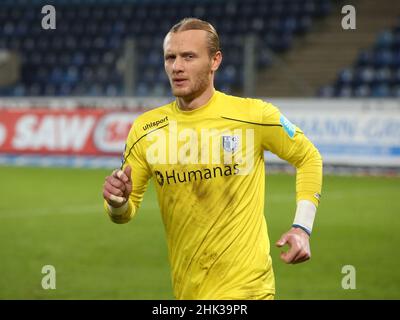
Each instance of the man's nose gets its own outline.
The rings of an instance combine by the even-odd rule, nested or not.
[[[174,62],[172,68],[174,72],[184,71],[183,70],[183,64],[181,58],[177,57]]]

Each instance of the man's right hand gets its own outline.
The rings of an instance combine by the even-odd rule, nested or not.
[[[104,183],[103,188],[103,197],[111,207],[118,208],[125,204],[128,200],[132,189],[131,172],[131,168],[128,164],[123,170],[114,170],[111,176],[107,176]]]

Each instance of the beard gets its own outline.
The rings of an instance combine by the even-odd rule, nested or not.
[[[186,100],[191,100],[201,95],[208,87],[210,83],[209,70],[205,70],[205,71],[200,73],[193,79],[189,79],[187,86],[183,87],[184,88],[174,86],[172,79],[171,84],[172,92],[175,97],[182,98]]]

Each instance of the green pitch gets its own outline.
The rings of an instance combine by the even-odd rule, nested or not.
[[[147,192],[140,211],[134,220],[125,225],[114,225],[104,213],[102,207],[102,184],[109,170],[98,170],[0,167],[0,299],[173,299],[164,233],[153,186]],[[297,265],[285,265],[279,258],[279,250],[274,245],[279,236],[289,228],[294,216],[294,175],[269,175],[267,179],[267,198],[265,211],[269,228],[274,269],[276,275],[277,299],[400,299],[400,257],[399,253],[400,235],[400,178],[346,177],[325,176],[322,201],[314,227],[311,244],[312,258],[309,262]],[[56,270],[56,290],[44,290],[40,284],[44,276],[41,272],[44,265],[53,265]],[[353,265],[356,271],[356,289],[343,290],[342,285],[342,268],[346,265]]]

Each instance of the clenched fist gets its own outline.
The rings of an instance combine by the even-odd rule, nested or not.
[[[114,170],[111,176],[107,176],[104,183],[103,188],[103,196],[110,206],[116,208],[120,207],[126,203],[132,190],[131,172],[131,168],[128,164],[123,170]]]

